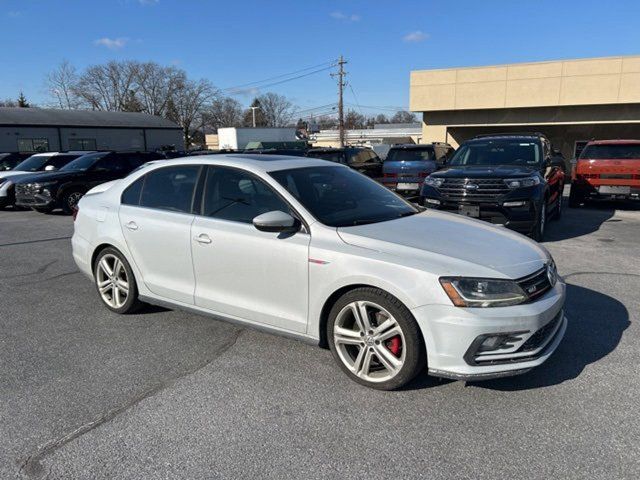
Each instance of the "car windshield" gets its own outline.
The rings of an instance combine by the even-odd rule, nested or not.
[[[640,144],[596,144],[592,145],[588,145],[582,152],[579,159],[614,159],[618,160],[631,159],[640,159]]]
[[[376,182],[357,172],[348,168],[335,166],[307,167],[271,172],[270,175],[285,188],[316,218],[324,224],[333,227],[341,227],[383,222],[418,213],[415,207]]]
[[[450,166],[485,166],[508,165],[518,165],[534,167],[540,165],[542,157],[540,150],[540,145],[536,142],[528,141],[524,139],[511,139],[507,140],[497,140],[475,141],[462,145],[452,158],[447,164]]]
[[[37,155],[37,154],[29,157],[16,166],[14,170],[21,171],[30,171],[32,172],[39,171],[52,156],[45,155]]]
[[[435,152],[433,148],[417,149],[413,148],[409,149],[399,149],[391,149],[388,153],[385,162],[394,161],[422,161],[435,160]]]
[[[99,153],[96,153],[84,155],[72,161],[61,168],[60,171],[85,171],[89,169],[96,161],[104,157],[110,153],[108,152],[103,152]]]
[[[331,161],[337,163],[345,163],[345,156],[344,152],[340,151],[311,151],[313,152],[308,152],[307,156],[320,159]]]

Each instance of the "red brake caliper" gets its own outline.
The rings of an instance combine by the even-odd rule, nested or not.
[[[387,347],[390,352],[397,357],[399,358],[402,345],[401,341],[401,337],[398,335],[389,339],[386,344]]]

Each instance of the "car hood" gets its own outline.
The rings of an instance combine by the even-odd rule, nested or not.
[[[21,171],[9,170],[11,171],[7,171],[4,173],[0,173],[0,181],[5,180],[12,180],[16,178],[17,177],[24,177],[22,176],[31,174],[32,175],[38,172]]]
[[[391,221],[359,226],[338,228],[338,235],[348,244],[402,257],[415,263],[419,269],[420,263],[439,275],[464,276],[487,276],[516,279],[526,276],[543,267],[550,257],[546,249],[524,236],[502,227],[448,213],[431,210],[422,213]]]
[[[497,165],[495,166],[450,166],[436,172],[431,176],[438,177],[465,178],[507,178],[528,176],[537,171],[536,167],[519,166]]]
[[[45,182],[58,181],[62,181],[74,177],[78,174],[78,171],[58,171],[56,172],[46,172],[34,173],[30,175],[21,177],[16,183],[22,183],[20,184],[31,183]]]

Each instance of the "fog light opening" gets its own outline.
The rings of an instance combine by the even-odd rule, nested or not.
[[[525,201],[511,201],[507,202],[504,202],[503,205],[505,207],[520,207],[525,206],[527,202]]]
[[[477,351],[478,353],[495,351],[499,350],[508,349],[513,347],[515,342],[521,340],[521,336],[516,336],[512,334],[496,334],[494,335],[489,335],[484,338],[478,347]]]

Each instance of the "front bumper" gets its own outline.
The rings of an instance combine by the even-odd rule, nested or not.
[[[468,380],[479,380],[520,374],[544,363],[555,350],[565,334],[567,322],[563,309],[567,286],[559,280],[554,287],[541,298],[531,303],[508,307],[484,308],[461,308],[450,305],[427,305],[411,310],[421,328],[427,349],[428,369],[431,375],[448,378]],[[478,339],[501,334],[513,337],[505,348],[493,351],[478,351]]]
[[[515,231],[525,234],[530,234],[534,229],[536,225],[537,211],[535,202],[529,199],[513,200],[509,199],[508,201],[522,201],[525,205],[514,207],[506,207],[497,202],[460,202],[447,200],[443,198],[436,198],[441,204],[435,205],[426,201],[427,197],[420,197],[419,203],[423,206],[453,213],[460,213],[460,206],[475,206],[479,207],[479,214],[478,219],[486,221],[493,224],[502,225]]]
[[[55,205],[55,200],[48,196],[40,194],[36,194],[31,196],[26,196],[16,195],[15,205],[23,207],[49,208],[53,208]]]

